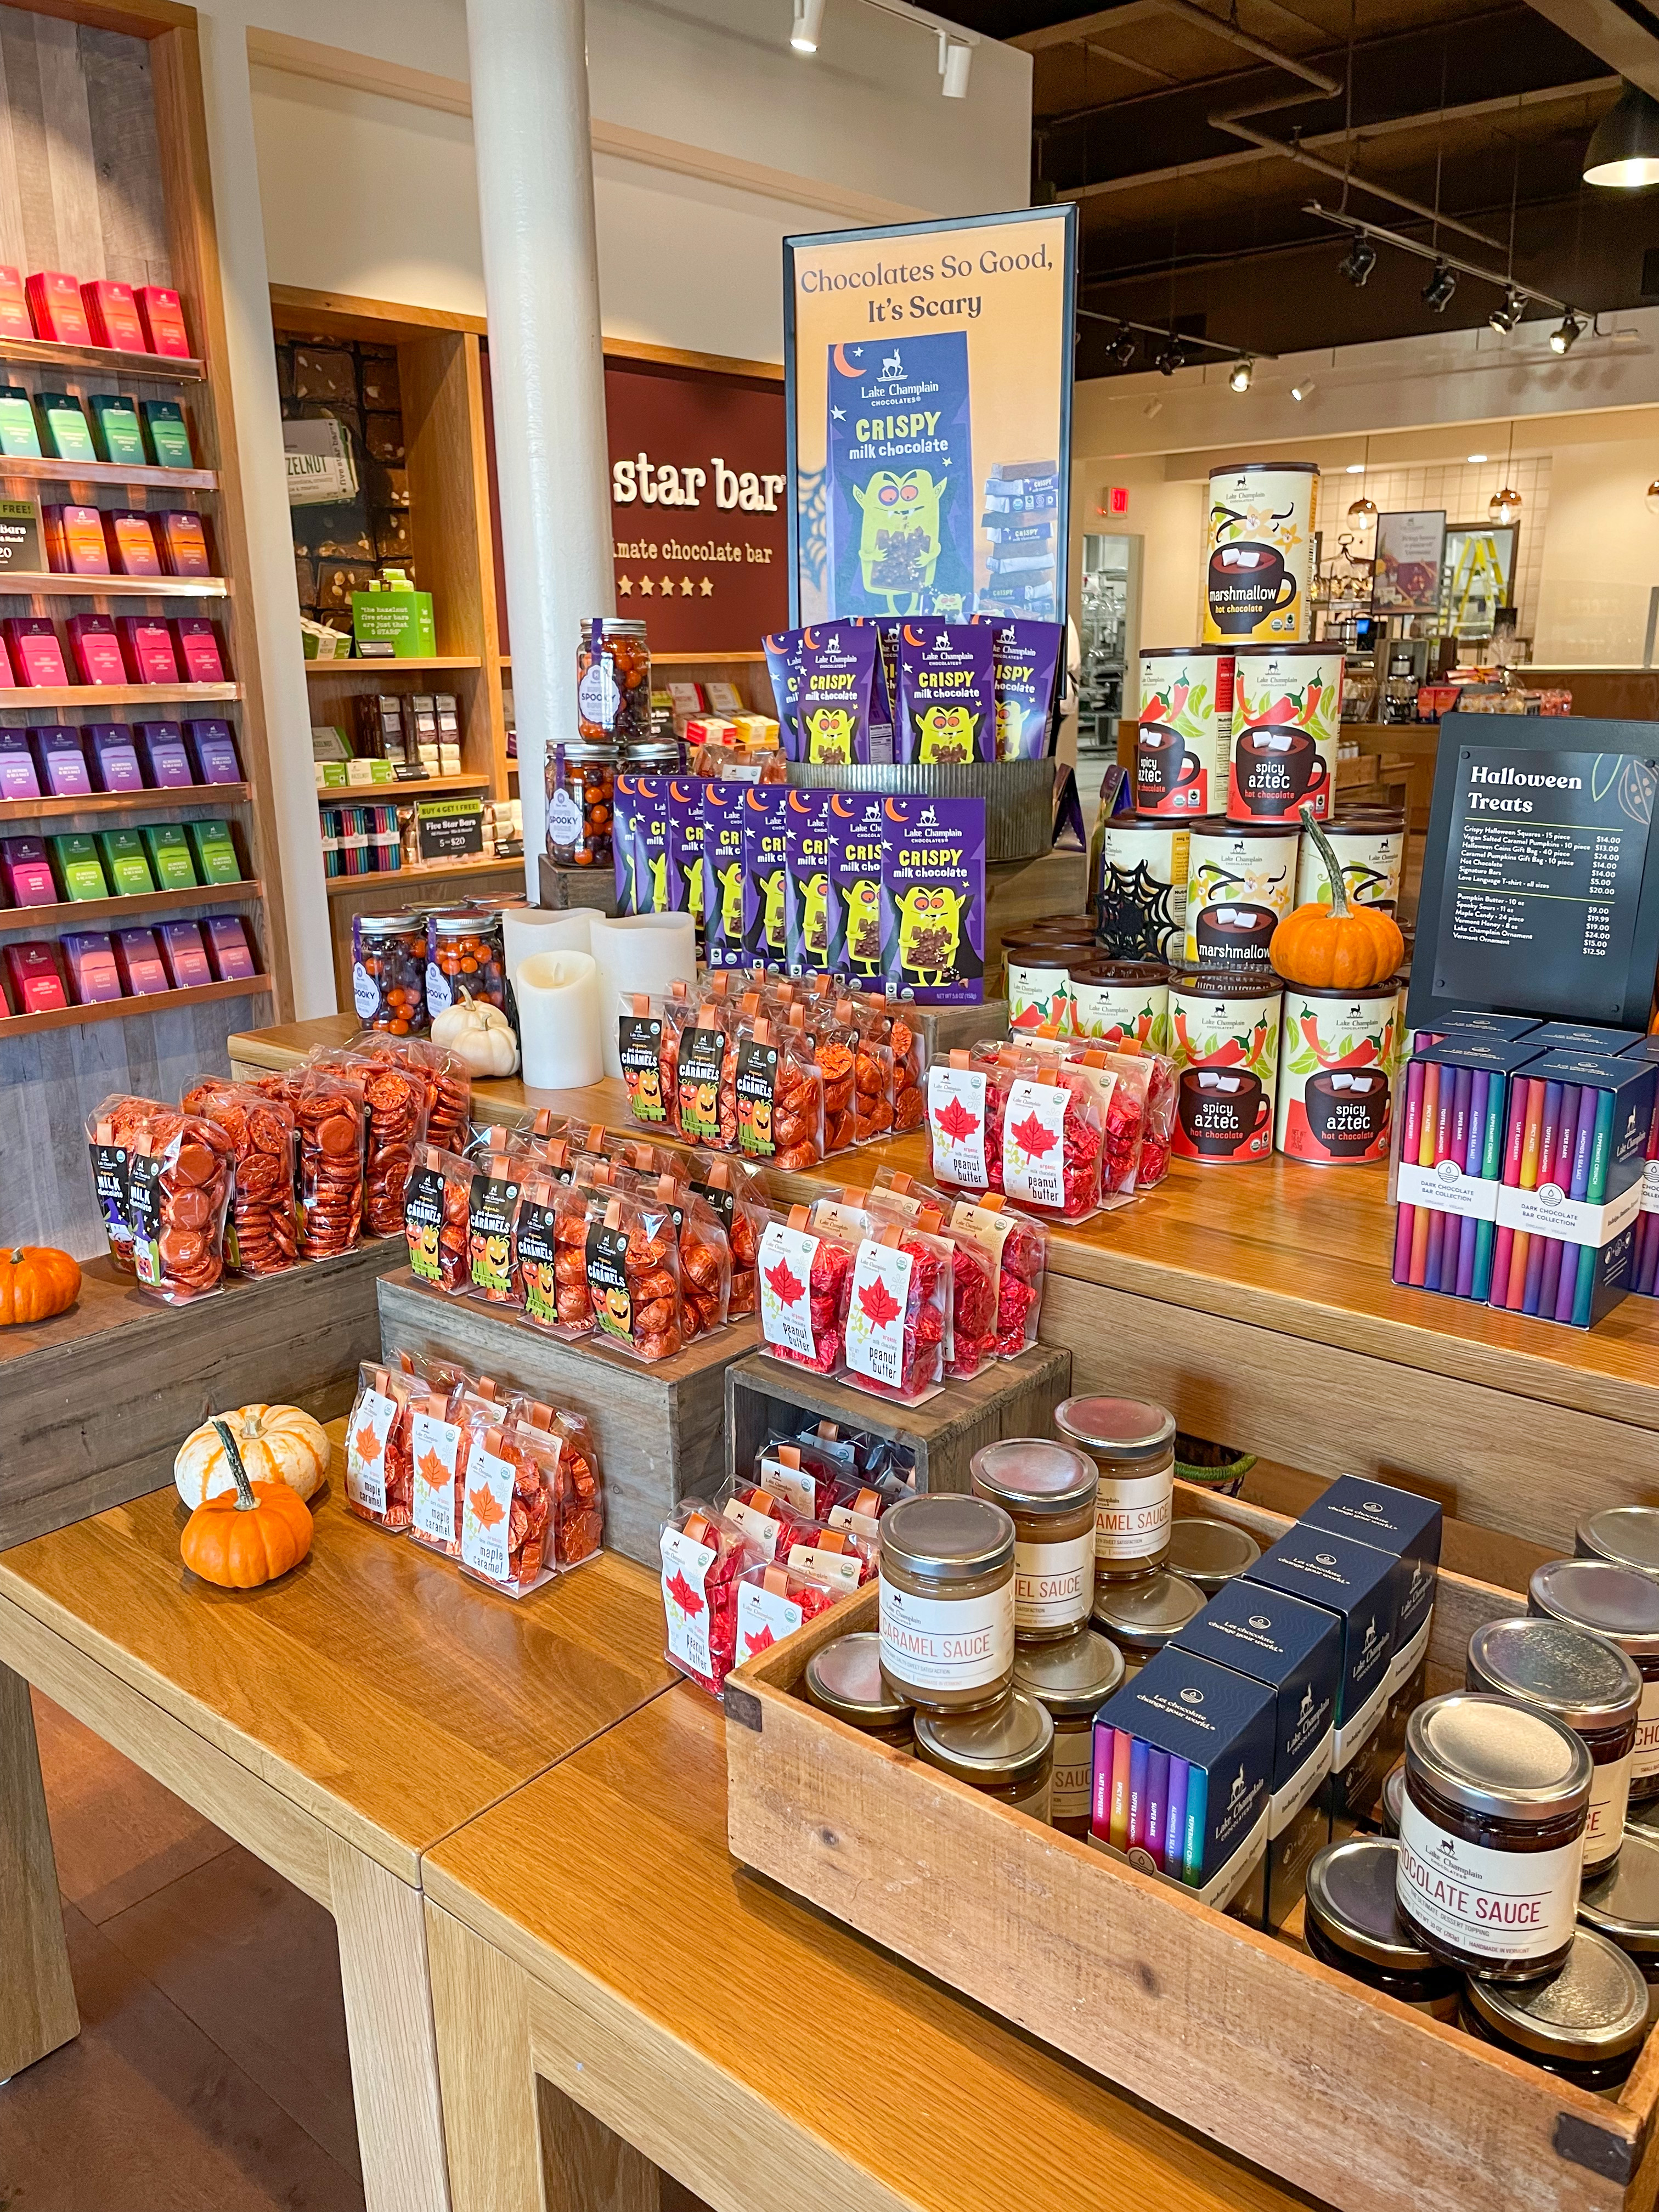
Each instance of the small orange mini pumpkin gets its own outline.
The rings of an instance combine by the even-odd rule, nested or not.
[[[1273,968],[1288,981],[1305,988],[1358,991],[1380,985],[1395,975],[1404,957],[1404,937],[1392,916],[1374,905],[1350,904],[1340,865],[1329,842],[1309,806],[1300,808],[1301,819],[1313,837],[1331,885],[1332,905],[1316,901],[1298,907],[1277,926],[1268,950]]]
[[[28,1324],[57,1316],[75,1304],[82,1276],[79,1265],[67,1254],[57,1249],[21,1246],[0,1252],[0,1327]]]
[[[311,1547],[313,1530],[310,1513],[303,1500],[284,1482],[251,1484],[233,1432],[224,1422],[214,1421],[236,1487],[207,1500],[191,1514],[180,1542],[184,1564],[204,1581],[223,1588],[253,1589],[278,1578],[304,1559]]]

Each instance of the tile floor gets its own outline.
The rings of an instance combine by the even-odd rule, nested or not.
[[[330,1916],[55,1706],[36,1696],[35,1715],[82,2027],[80,2038],[0,2087],[0,2212],[360,2212],[363,2204],[337,1948]]]

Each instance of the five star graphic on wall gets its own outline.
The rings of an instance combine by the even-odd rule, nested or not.
[[[633,586],[631,580],[626,576],[620,576],[617,580],[617,586],[620,596],[627,596],[632,593]]]
[[[681,596],[691,596],[694,589],[692,580],[688,575],[681,580],[680,589]]]
[[[673,579],[665,576],[659,584],[647,575],[635,579],[624,574],[617,574],[617,587],[619,597],[631,597],[637,592],[640,596],[672,598],[677,592],[682,599],[700,595],[706,599],[714,596],[714,581],[707,575],[697,580],[686,574],[680,579],[677,586]]]
[[[654,588],[649,578],[641,578],[639,588],[642,595],[648,596],[652,595]]]
[[[706,577],[702,580],[701,588],[702,595],[705,597],[712,596],[714,592],[714,586],[711,580]]]
[[[672,577],[664,576],[660,587],[661,592],[664,596],[672,596],[674,590],[674,584]]]

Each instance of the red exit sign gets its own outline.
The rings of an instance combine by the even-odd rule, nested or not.
[[[1126,515],[1127,512],[1129,494],[1127,487],[1114,486],[1106,488],[1098,510],[1101,514],[1116,517]]]

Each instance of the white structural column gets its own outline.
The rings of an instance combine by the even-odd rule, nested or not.
[[[544,765],[549,744],[575,737],[574,659],[581,617],[614,611],[609,484],[583,0],[468,0],[467,14],[473,117],[527,877],[532,900],[538,896],[538,857],[544,844]]]

